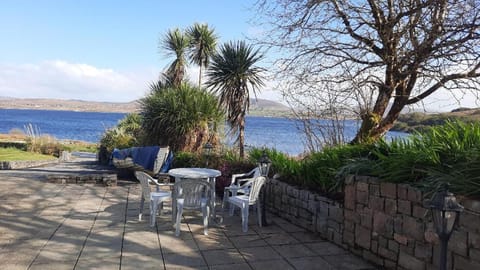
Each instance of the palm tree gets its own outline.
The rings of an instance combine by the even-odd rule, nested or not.
[[[219,101],[227,113],[227,119],[233,131],[238,134],[237,141],[239,145],[239,151],[240,157],[244,158],[244,141],[245,115],[249,108],[249,98],[250,100],[249,90],[252,90],[255,95],[258,88],[264,85],[262,73],[265,69],[254,65],[265,56],[243,41],[235,42],[226,43],[221,47],[219,51],[213,54],[211,64],[207,72],[208,81],[207,85],[213,92],[219,96]]]
[[[197,152],[202,151],[204,144],[211,139],[213,144],[219,140],[215,130],[213,134],[209,134],[208,122],[218,126],[223,120],[223,112],[218,106],[218,100],[214,95],[189,84],[188,82],[183,82],[177,87],[170,85],[165,85],[159,82],[150,85],[150,93],[139,101],[141,106],[142,126],[145,136],[145,144],[168,145],[175,151],[186,151]]]
[[[187,50],[190,44],[189,37],[177,28],[173,30],[169,30],[162,41],[162,48],[167,50],[167,54],[175,57],[175,60],[171,64],[167,70],[166,73],[167,80],[171,82],[175,86],[179,86],[183,80],[185,74],[187,62],[186,57]]]
[[[203,67],[207,68],[209,64],[210,57],[215,51],[216,44],[218,37],[214,33],[214,29],[209,29],[208,24],[202,24],[196,23],[191,27],[187,29],[187,34],[190,38],[191,46],[190,56],[191,62],[198,65],[200,69],[199,72],[199,88],[201,87],[202,69]]]

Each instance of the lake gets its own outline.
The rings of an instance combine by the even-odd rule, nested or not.
[[[19,129],[25,132],[25,126],[31,124],[38,130],[40,134],[48,134],[53,136],[58,139],[63,139],[80,140],[88,142],[98,142],[105,130],[114,126],[125,116],[125,113],[80,112],[70,111],[34,110],[5,109],[0,109],[0,133],[8,133],[13,129]],[[262,117],[246,116],[245,140],[247,146],[275,148],[280,151],[293,155],[302,154],[305,150],[302,133],[297,129],[295,121],[285,118]],[[353,138],[357,128],[357,121],[346,121],[345,138]],[[387,137],[403,137],[408,134],[401,132],[389,132]]]

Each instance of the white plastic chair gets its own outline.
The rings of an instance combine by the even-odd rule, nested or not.
[[[163,202],[171,198],[171,192],[167,191],[160,191],[159,187],[163,185],[168,186],[172,184],[160,184],[154,179],[146,173],[141,171],[136,171],[135,175],[141,184],[142,190],[140,205],[139,210],[139,221],[143,220],[142,219],[144,204],[145,200],[149,200],[150,206],[150,226],[154,227],[156,222],[156,217],[159,207],[161,211],[163,208]],[[151,182],[157,184],[157,192],[151,192],[150,187]]]
[[[258,223],[260,227],[262,226],[261,209],[261,205],[258,199],[262,186],[266,183],[266,178],[263,176],[257,176],[257,177],[247,180],[248,181],[238,188],[249,188],[249,194],[237,195],[228,196],[228,190],[225,190],[224,197],[224,204],[222,208],[222,212],[225,206],[225,203],[229,203],[231,207],[230,208],[230,216],[233,216],[234,210],[233,206],[241,207],[242,227],[243,232],[248,232],[248,226],[249,206],[256,205],[257,209]]]
[[[178,236],[180,235],[181,220],[183,212],[183,209],[192,210],[200,210],[202,211],[204,227],[204,235],[208,235],[208,227],[210,211],[210,201],[211,197],[210,184],[206,181],[198,179],[182,179],[176,182],[174,188],[174,198],[176,201],[176,205],[177,209],[176,214],[176,231],[175,235]]]
[[[247,186],[243,188],[241,188],[242,185],[252,178],[257,178],[255,177],[260,176],[260,171],[258,167],[255,168],[249,172],[240,174],[233,174],[232,177],[231,182],[229,186],[224,188],[227,190],[234,196],[238,194],[248,194],[249,192],[249,186]]]

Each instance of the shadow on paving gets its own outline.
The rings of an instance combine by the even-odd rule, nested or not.
[[[0,171],[3,186],[0,190],[0,261],[3,269],[191,269],[373,269],[374,267],[340,248],[279,218],[272,218],[272,224],[261,228],[256,225],[255,213],[252,213],[248,233],[241,232],[241,221],[238,214],[232,217],[226,216],[222,224],[211,222],[208,236],[203,235],[203,227],[200,212],[186,212],[182,220],[180,237],[175,237],[171,217],[171,203],[167,201],[164,211],[157,217],[157,224],[154,228],[149,227],[148,202],[144,210],[144,219],[138,222],[138,210],[140,197],[140,187],[136,182],[120,181],[118,187],[113,187],[52,184],[36,180],[42,177],[31,177],[40,173],[48,173],[63,170],[61,164],[59,168],[38,168],[15,171]]]

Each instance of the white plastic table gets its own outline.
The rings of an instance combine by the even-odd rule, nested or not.
[[[211,200],[211,212],[213,217],[216,217],[215,205],[216,199],[216,193],[215,188],[216,184],[216,177],[220,176],[221,172],[217,170],[213,169],[205,168],[178,168],[174,169],[168,170],[168,174],[173,177],[175,177],[175,182],[180,181],[184,178],[192,179],[205,180],[209,182],[211,186],[212,199]],[[176,201],[174,198],[172,201],[172,221],[176,220]]]

